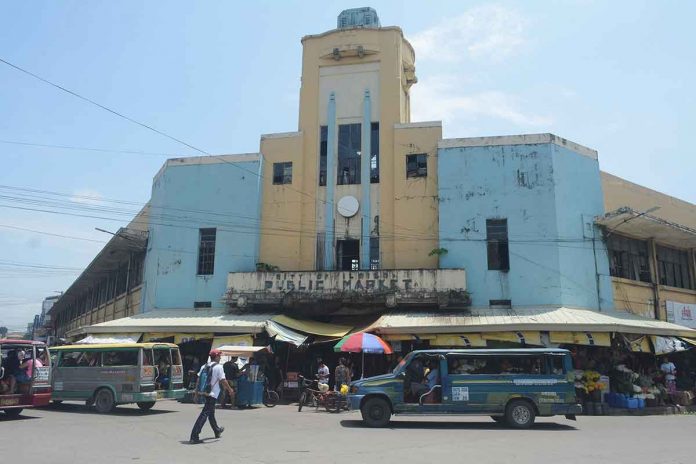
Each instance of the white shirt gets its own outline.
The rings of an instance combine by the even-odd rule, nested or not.
[[[326,365],[318,367],[318,372],[319,382],[322,383],[328,384],[329,382],[329,377],[330,373],[329,369]]]
[[[675,380],[675,376],[674,374],[676,370],[676,366],[671,362],[666,362],[661,365],[661,369],[666,375],[666,380]]]
[[[210,397],[218,398],[220,391],[220,380],[225,379],[225,376],[223,366],[218,362],[210,371],[210,380],[211,390]],[[202,366],[198,374],[200,378],[204,368],[209,365],[214,363],[210,362],[203,366]]]

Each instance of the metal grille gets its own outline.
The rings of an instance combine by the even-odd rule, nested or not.
[[[204,228],[199,230],[199,250],[197,274],[200,275],[212,275],[214,272],[215,250],[216,238],[216,228]]]

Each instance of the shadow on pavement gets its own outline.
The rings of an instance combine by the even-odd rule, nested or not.
[[[217,442],[219,439],[210,437],[212,438],[202,438],[203,443],[201,443],[195,444],[190,442],[190,440],[179,440],[180,444],[185,445],[189,445],[193,446],[197,445],[208,444]]]
[[[59,404],[52,404],[40,409],[76,414],[95,414],[109,416],[154,416],[162,414],[173,413],[177,411],[166,410],[154,408],[148,411],[143,411],[138,408],[117,407],[109,413],[103,414],[97,413],[93,407],[89,407],[83,404],[77,404],[61,403]]]
[[[493,422],[455,422],[451,421],[445,422],[417,421],[392,421],[384,428],[396,430],[401,429],[424,429],[447,430],[514,430],[510,428]],[[577,430],[577,428],[569,425],[543,422],[545,423],[537,423],[529,430],[534,431],[566,431]],[[343,428],[369,428],[360,420],[342,420],[340,423]]]
[[[0,422],[4,422],[17,421],[35,419],[40,419],[40,417],[30,416],[28,416],[21,414],[19,416],[13,417],[8,416],[4,413],[0,413]],[[31,411],[26,411],[29,412]]]

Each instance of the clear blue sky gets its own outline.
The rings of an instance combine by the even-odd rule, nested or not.
[[[413,120],[443,119],[445,137],[550,132],[599,150],[601,169],[694,203],[696,197],[694,146],[691,137],[696,126],[696,34],[693,27],[696,5],[692,2],[551,0],[547,1],[371,2],[384,25],[399,25],[416,48],[418,82],[413,91]],[[3,1],[0,17],[0,57],[212,153],[258,152],[259,134],[296,130],[302,36],[335,28],[336,15],[344,8],[366,5],[332,1],[263,2]],[[25,327],[45,296],[68,287],[79,270],[89,263],[108,237],[93,228],[114,230],[127,222],[33,212],[1,206],[28,207],[26,192],[0,188],[0,326]],[[196,152],[85,103],[0,63],[0,140],[7,141],[189,155]],[[148,200],[153,177],[166,156],[30,147],[0,142],[0,185],[60,192],[81,211],[106,204],[98,199],[117,199],[135,203],[119,206],[130,211]],[[8,226],[97,240],[76,240],[14,229]],[[47,195],[34,193],[32,198],[45,207]]]

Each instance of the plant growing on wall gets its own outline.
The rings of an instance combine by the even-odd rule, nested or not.
[[[260,263],[256,263],[256,268],[257,272],[275,272],[280,270],[281,269],[277,266],[272,265],[268,263],[258,262]]]
[[[437,256],[438,258],[447,254],[448,253],[448,249],[444,248],[434,248],[429,252],[428,256]]]

